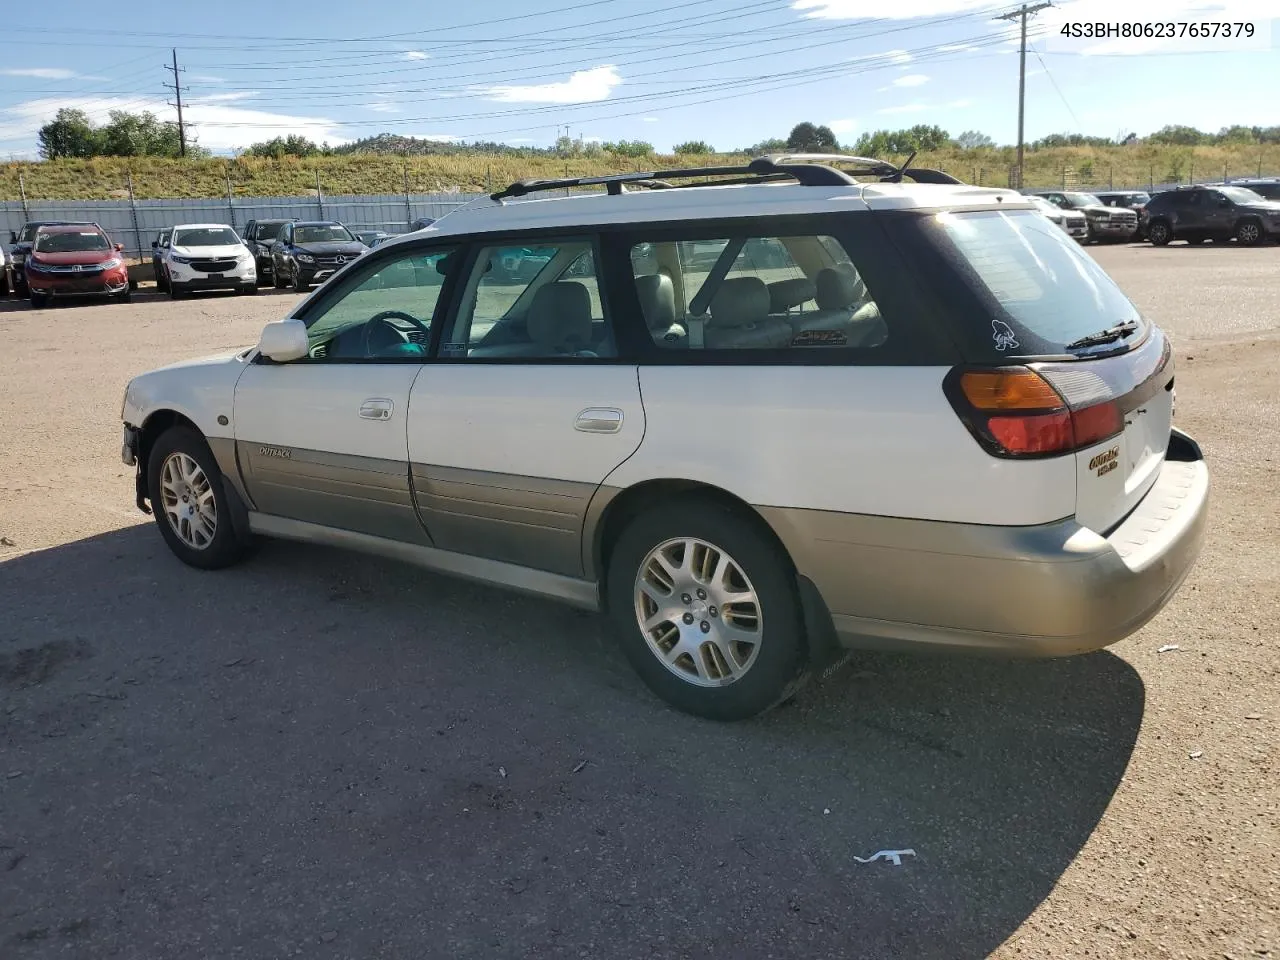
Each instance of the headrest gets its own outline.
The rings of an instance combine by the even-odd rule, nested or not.
[[[820,310],[845,310],[860,298],[860,283],[857,277],[847,271],[830,268],[824,268],[818,272],[815,280],[816,286],[815,299]]]
[[[756,277],[740,277],[723,281],[713,296],[710,306],[710,325],[719,328],[736,328],[762,322],[768,319],[770,304],[769,291],[764,281]]]
[[[545,284],[536,291],[526,317],[526,324],[530,338],[541,347],[556,352],[572,353],[589,348],[592,334],[592,311],[589,293],[585,285],[575,281],[559,281]]]
[[[792,308],[815,298],[816,290],[816,283],[805,276],[778,281],[768,284],[768,289],[770,297],[770,313],[784,313]]]
[[[643,315],[650,330],[666,330],[676,322],[675,295],[672,279],[664,274],[654,274],[635,277],[635,284]]]

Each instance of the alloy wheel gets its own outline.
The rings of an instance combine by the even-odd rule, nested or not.
[[[175,452],[164,461],[160,474],[162,507],[172,530],[185,545],[195,550],[204,550],[211,544],[217,529],[217,505],[211,483],[200,465],[187,453]]]
[[[739,564],[725,550],[695,537],[667,540],[650,551],[641,564],[634,585],[635,618],[652,653],[675,675],[694,685],[709,687],[725,686],[738,680],[754,665],[761,648],[763,620],[757,592]]]

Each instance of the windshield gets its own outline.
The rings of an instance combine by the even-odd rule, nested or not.
[[[349,242],[354,238],[343,226],[335,224],[333,225],[299,226],[294,229],[294,243]]]
[[[1090,206],[1095,206],[1100,204],[1098,198],[1090,194],[1075,192],[1069,192],[1064,195],[1067,202],[1071,207]]]
[[[1264,201],[1264,198],[1259,194],[1249,189],[1238,187],[1224,187],[1217,189],[1220,193],[1236,203],[1256,203]]]
[[[278,239],[280,233],[286,223],[282,221],[273,223],[262,223],[257,225],[255,229],[255,235],[257,240],[273,240]]]
[[[183,247],[226,246],[238,244],[240,241],[237,235],[229,228],[201,228],[175,231],[173,245]]]
[[[1060,229],[1031,211],[991,212],[937,214],[940,232],[979,285],[991,312],[993,346],[1004,356],[1067,354],[1066,344],[1125,321],[1142,321],[1136,308],[1097,263]]]
[[[107,237],[96,231],[70,233],[38,233],[33,250],[40,253],[67,253],[110,250],[110,243]]]

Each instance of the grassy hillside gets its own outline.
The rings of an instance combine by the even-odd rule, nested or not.
[[[103,158],[0,165],[0,200],[19,200],[19,173],[23,179],[28,199],[103,199],[127,197],[127,178],[131,172],[136,198],[225,197],[229,178],[236,196],[306,195],[315,191],[317,176],[326,195],[399,193],[407,187],[411,193],[496,188],[518,179],[606,173],[742,160],[743,156],[657,157],[640,160],[605,155],[567,159],[471,154],[403,158],[383,155],[356,155],[310,158],[261,158],[178,160],[154,158]],[[1026,153],[1027,186],[1059,186],[1068,168],[1081,186],[1128,186],[1196,179],[1280,174],[1280,145],[1258,146],[1173,147],[1138,144],[1126,147],[1058,148]],[[1015,152],[1011,147],[988,150],[950,150],[918,156],[917,165],[939,167],[966,181],[1006,187]]]

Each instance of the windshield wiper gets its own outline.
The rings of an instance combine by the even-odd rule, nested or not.
[[[1092,334],[1087,335],[1067,344],[1065,349],[1074,349],[1111,343],[1115,342],[1130,335],[1138,329],[1138,323],[1132,320],[1128,320]]]

